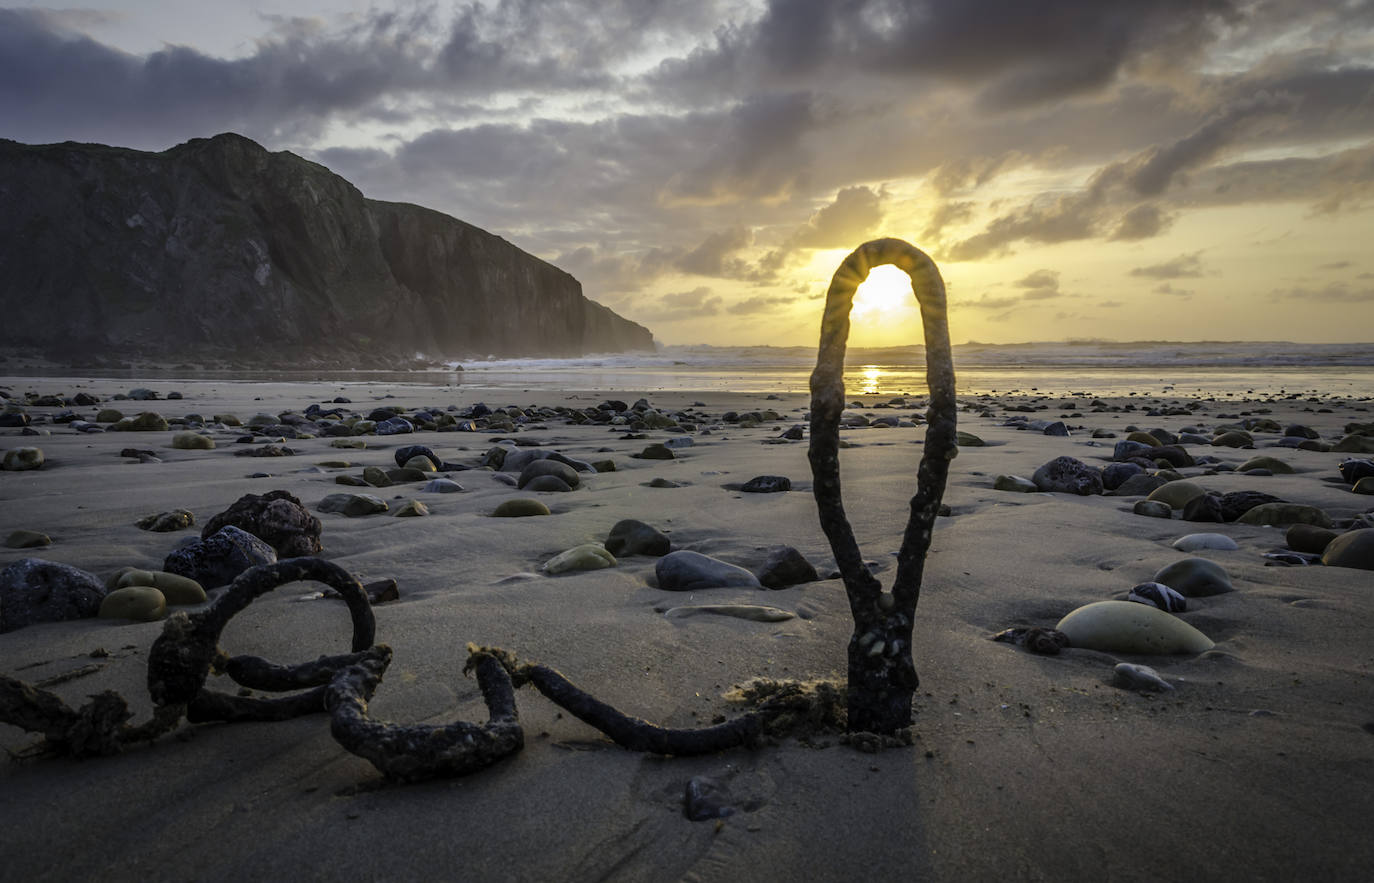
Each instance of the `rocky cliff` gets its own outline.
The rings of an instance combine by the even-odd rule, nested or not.
[[[287,152],[271,153],[246,138],[228,133],[154,153],[75,143],[35,146],[0,140],[0,347],[35,350],[70,365],[133,357],[190,361],[363,367],[402,364],[419,352],[434,358],[560,356],[654,348],[651,332],[584,297],[577,279],[486,231],[424,207],[366,199],[353,185],[327,169]]]

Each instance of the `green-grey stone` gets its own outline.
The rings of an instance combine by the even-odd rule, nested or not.
[[[228,426],[242,426],[240,418],[233,414],[215,414],[212,421]]]
[[[422,472],[435,472],[438,466],[428,457],[424,455],[416,455],[407,459],[402,468],[418,470]]]
[[[780,622],[795,618],[795,614],[778,608],[764,605],[734,604],[710,604],[706,605],[684,605],[670,608],[663,613],[666,618],[681,618],[706,614],[729,616],[759,622]]]
[[[364,449],[368,446],[365,440],[357,438],[334,438],[330,443],[331,447],[337,448],[360,449]]]
[[[374,433],[376,428],[376,422],[371,420],[359,420],[352,424],[351,428],[354,435],[362,435]]]
[[[3,457],[2,466],[5,471],[22,471],[35,470],[41,468],[45,461],[44,455],[41,449],[36,447],[20,447],[6,451]]]
[[[1133,513],[1141,516],[1167,519],[1172,517],[1172,508],[1165,502],[1145,499],[1137,501],[1133,507]]]
[[[1327,528],[1333,527],[1333,522],[1329,515],[1316,506],[1285,502],[1272,502],[1253,507],[1240,516],[1236,521],[1240,523],[1259,526],[1270,525],[1309,524]]]
[[[410,500],[405,503],[396,510],[395,517],[417,517],[426,516],[430,514],[428,507],[422,502],[414,500]]]
[[[180,508],[169,511],[141,517],[136,523],[139,528],[155,532],[170,532],[191,527],[195,522],[193,513],[185,509]]]
[[[1181,509],[1191,500],[1206,493],[1205,489],[1191,481],[1183,480],[1173,480],[1157,488],[1148,495],[1147,500],[1166,503],[1173,509]]]
[[[1239,430],[1231,430],[1220,434],[1213,438],[1211,444],[1215,446],[1222,446],[1236,448],[1253,447],[1253,437],[1247,432]]]
[[[340,485],[360,487],[373,487],[368,482],[361,478],[356,476],[345,474],[336,475],[335,482]]]
[[[393,483],[385,470],[379,467],[373,466],[369,466],[364,469],[362,477],[363,481],[374,487],[382,488],[391,486]]]
[[[196,432],[186,431],[174,434],[171,441],[171,446],[176,449],[189,450],[210,450],[216,447],[214,439]]]
[[[572,571],[581,571],[601,569],[616,566],[617,562],[614,556],[600,544],[588,543],[571,548],[557,555],[545,563],[542,569],[548,574],[557,574]]]
[[[166,598],[160,590],[149,586],[131,586],[116,589],[105,596],[100,605],[98,614],[99,618],[133,620],[143,622],[151,622],[162,618],[166,611]]]
[[[1168,586],[1188,598],[1207,597],[1235,591],[1224,567],[1207,559],[1191,557],[1176,561],[1162,568],[1155,573],[1152,580]]]
[[[192,605],[202,603],[207,600],[206,592],[198,581],[182,575],[161,571],[149,571],[138,569],[127,569],[122,571],[114,587],[118,589],[141,586],[155,588],[162,593],[168,605]]]
[[[1374,437],[1358,434],[1348,434],[1330,448],[1334,452],[1368,454],[1374,453]]]
[[[1338,536],[1327,545],[1322,558],[1323,564],[1330,566],[1374,570],[1374,528],[1365,528],[1346,532]]]
[[[326,496],[317,506],[319,511],[329,513],[338,513],[350,517],[359,517],[387,511],[388,507],[386,502],[375,496],[368,494],[339,493]]]
[[[406,483],[428,481],[432,476],[430,473],[413,467],[405,466],[406,467],[391,468],[386,470],[387,477],[394,483]]]
[[[993,489],[1001,491],[1028,493],[1033,493],[1040,490],[1032,480],[1020,476],[1005,474],[1000,474],[995,477],[993,484]]]
[[[959,447],[981,447],[986,445],[985,441],[978,436],[960,429],[957,433],[957,440],[956,442]]]
[[[95,421],[101,423],[114,423],[123,419],[124,415],[121,411],[113,408],[104,408],[99,411],[96,416]]]
[[[1352,491],[1357,494],[1374,495],[1374,475],[1362,477],[1352,487]]]
[[[1212,648],[1215,644],[1197,629],[1177,617],[1149,605],[1124,601],[1101,601],[1082,606],[1067,615],[1054,627],[1067,636],[1072,647],[1111,653],[1155,654],[1201,653]]]
[[[1253,457],[1236,467],[1236,471],[1245,472],[1254,469],[1263,469],[1275,474],[1293,474],[1295,470],[1287,463],[1275,457],[1262,455]]]
[[[18,529],[13,531],[7,536],[4,545],[9,548],[33,548],[47,546],[52,543],[51,538],[41,532],[25,529]]]
[[[597,473],[617,472],[614,460],[607,459],[603,460],[593,461],[591,464]]]
[[[643,451],[637,456],[643,459],[668,460],[677,459],[673,450],[660,443],[655,443],[645,447]]]
[[[537,500],[526,498],[516,498],[504,501],[492,512],[492,517],[517,517],[551,515],[550,511],[546,505]]]
[[[324,468],[350,468],[354,465],[349,461],[337,460],[326,460],[317,462],[317,465]]]

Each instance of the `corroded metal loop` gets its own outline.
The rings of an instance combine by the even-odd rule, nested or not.
[[[320,558],[302,556],[252,568],[241,574],[206,610],[193,614],[173,613],[150,651],[148,667],[148,690],[157,706],[188,705],[187,716],[193,722],[216,720],[278,720],[324,710],[325,686],[339,669],[365,659],[375,637],[375,621],[369,601],[359,581],[338,565]],[[217,644],[227,622],[256,598],[286,583],[309,580],[322,583],[339,592],[348,606],[352,622],[352,654],[323,658],[292,666],[277,665],[252,656],[224,657]],[[315,687],[304,693],[277,699],[250,699],[204,689],[212,665],[219,663],[240,685],[273,692]]]
[[[901,605],[903,595],[919,591],[921,568],[929,543],[930,531],[944,491],[949,461],[957,451],[955,386],[949,337],[944,283],[934,262],[922,251],[899,239],[879,239],[862,244],[839,265],[827,293],[817,364],[810,380],[812,396],[811,437],[809,452],[820,519],[850,594],[873,598],[882,590],[863,564],[863,560],[842,504],[838,461],[838,425],[845,404],[843,374],[852,305],[857,288],[876,265],[894,264],[911,276],[913,292],[920,307],[924,331],[927,378],[930,396],[925,446],[918,472],[918,486],[899,557],[899,566],[893,591]]]
[[[372,721],[367,706],[390,663],[391,649],[382,644],[376,649],[383,652],[343,668],[325,690],[325,702],[331,714],[331,733],[343,748],[367,760],[389,779],[409,782],[468,774],[489,766],[522,749],[524,740],[514,701],[514,690],[509,674],[499,661],[488,654],[470,661],[469,667],[474,668],[490,717],[485,725],[460,721],[444,725],[405,725]]]

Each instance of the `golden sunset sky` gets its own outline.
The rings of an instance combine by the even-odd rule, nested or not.
[[[931,253],[948,280],[954,341],[1012,342],[1063,339],[1371,341],[1374,314],[1374,3],[1363,0],[963,0],[959,2],[655,0],[371,4],[338,0],[286,3],[78,2],[80,8],[21,2],[0,11],[0,136],[34,144],[78,139],[153,150],[229,130],[325,164],[373,198],[421,203],[495,232],[579,277],[588,296],[651,328],[662,344],[815,345],[822,296],[838,260],[868,237],[901,236]],[[922,336],[903,276],[877,272],[856,306],[855,345],[913,344]]]

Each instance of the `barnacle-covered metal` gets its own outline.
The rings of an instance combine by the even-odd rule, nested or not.
[[[370,648],[375,638],[375,621],[369,601],[360,583],[342,567],[318,557],[297,557],[247,569],[202,612],[172,614],[149,653],[147,689],[158,706],[184,706],[190,722],[257,720],[278,720],[326,710],[324,700],[326,687],[340,668],[377,656]],[[292,666],[282,666],[253,656],[227,656],[218,648],[219,637],[230,619],[262,595],[286,583],[309,580],[322,583],[340,593],[349,608],[353,629],[351,654],[322,658]],[[231,695],[204,687],[212,668],[227,674],[243,687],[273,692],[304,689],[302,693],[268,699]]]
[[[408,782],[463,775],[485,768],[522,749],[524,739],[515,705],[511,679],[501,662],[489,654],[473,653],[463,671],[474,670],[490,717],[485,725],[460,721],[444,725],[405,725],[372,721],[367,707],[393,656],[387,645],[378,645],[383,654],[366,658],[339,671],[327,689],[327,702],[331,715],[331,733],[343,748],[369,761],[388,778]]]
[[[949,463],[957,454],[955,381],[949,337],[944,283],[934,262],[922,251],[900,239],[879,239],[862,244],[839,265],[827,293],[816,368],[811,376],[811,429],[809,455],[820,522],[835,556],[846,589],[855,626],[848,650],[848,729],[889,734],[910,725],[912,696],[919,683],[912,657],[912,632],[927,551],[947,480]],[[840,418],[845,405],[843,373],[852,304],[857,289],[875,265],[894,264],[910,276],[923,321],[929,403],[924,449],[917,472],[917,490],[910,503],[910,513],[900,549],[894,584],[888,594],[866,567],[843,507],[838,460]]]

